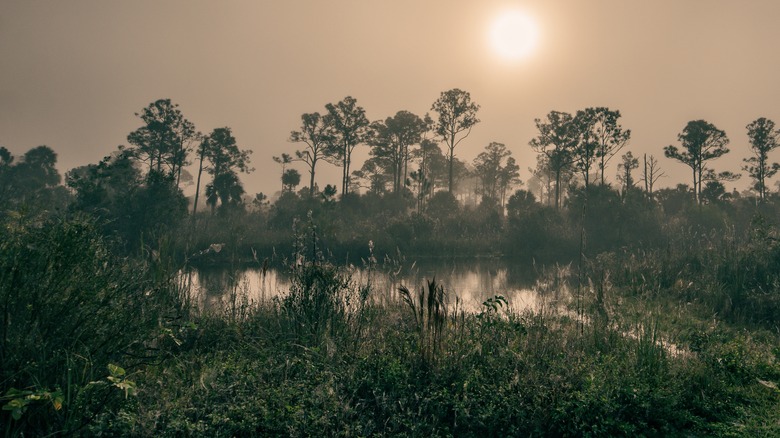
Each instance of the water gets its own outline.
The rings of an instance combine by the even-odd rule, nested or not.
[[[529,308],[539,309],[542,305],[558,298],[542,291],[544,287],[539,281],[540,275],[537,269],[531,264],[501,259],[452,260],[428,259],[411,262],[407,261],[400,264],[380,263],[371,270],[361,267],[351,266],[352,279],[359,284],[365,284],[370,281],[372,287],[370,298],[378,302],[385,302],[398,299],[398,288],[402,285],[413,291],[417,291],[432,279],[443,285],[451,301],[457,296],[466,310],[478,311],[484,301],[497,295],[505,297],[512,308],[518,310]],[[260,268],[246,268],[235,270],[216,268],[193,270],[186,273],[185,278],[190,282],[194,301],[202,309],[218,309],[227,305],[236,297],[247,298],[250,303],[259,303],[287,293],[290,283],[287,269],[280,267],[270,267],[265,272]]]

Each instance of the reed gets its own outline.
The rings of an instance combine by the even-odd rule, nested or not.
[[[398,288],[404,302],[413,315],[418,339],[419,354],[424,363],[434,364],[441,349],[448,317],[448,305],[446,301],[447,296],[443,286],[434,278],[426,281],[425,286],[421,287],[416,294],[411,292],[404,284]]]

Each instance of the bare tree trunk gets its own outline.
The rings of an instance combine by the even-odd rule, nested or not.
[[[453,185],[454,187],[453,181],[454,171],[453,173],[454,165],[454,155],[455,135],[453,132],[450,137],[449,148],[450,155],[449,156],[449,174],[448,189],[449,193],[453,193]]]
[[[199,197],[199,193],[201,184],[201,178],[203,167],[203,151],[201,151],[200,156],[199,163],[199,167],[197,180],[196,187],[196,192],[194,200],[193,213],[191,214],[195,215],[196,214]]]
[[[310,168],[310,196],[314,196],[315,173],[315,168],[316,160],[312,160],[312,162]]]

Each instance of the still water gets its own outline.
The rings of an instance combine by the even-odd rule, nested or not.
[[[353,282],[362,285],[370,283],[371,287],[370,298],[376,302],[386,302],[399,299],[398,288],[404,286],[413,291],[419,290],[430,280],[434,279],[444,286],[450,302],[454,302],[456,295],[460,300],[460,305],[466,310],[477,311],[486,299],[499,295],[505,297],[511,308],[519,310],[555,303],[560,298],[555,294],[549,292],[541,278],[549,279],[549,275],[543,275],[533,264],[501,259],[460,259],[456,260],[424,259],[416,261],[406,261],[402,263],[379,263],[371,269],[361,266],[348,266]],[[258,303],[286,295],[290,286],[289,268],[279,266],[266,268],[265,273],[262,268],[245,268],[233,270],[225,268],[213,268],[192,270],[185,273],[185,279],[190,285],[193,301],[199,308],[215,310],[227,306],[236,299],[245,300],[250,303]]]

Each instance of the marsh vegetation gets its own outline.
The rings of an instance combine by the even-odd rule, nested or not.
[[[205,190],[206,212],[190,206],[179,188],[187,142],[197,137],[185,122],[176,130],[158,132],[159,124],[150,124],[132,135],[136,148],[122,149],[98,163],[68,172],[66,190],[54,166],[57,154],[38,147],[15,163],[6,153],[0,172],[2,203],[0,254],[0,422],[5,436],[89,435],[132,436],[774,436],[780,431],[780,202],[763,181],[753,196],[726,193],[715,184],[641,190],[631,183],[632,157],[624,158],[621,188],[576,177],[572,168],[549,168],[553,154],[539,156],[546,176],[539,199],[528,190],[509,191],[511,179],[481,180],[479,194],[457,193],[458,165],[441,167],[438,191],[405,186],[402,164],[390,178],[363,194],[345,191],[352,179],[345,173],[343,195],[311,186],[298,193],[286,168],[285,189],[271,205],[263,195],[247,201],[236,175],[249,169],[247,158],[225,129],[198,140],[203,170],[213,178]],[[536,297],[534,306],[520,306],[502,283],[467,301],[465,287],[431,270],[418,278],[405,275],[432,260],[456,266],[501,266]],[[184,271],[218,269],[225,277],[217,306],[204,305]],[[283,288],[265,296],[235,274],[249,269],[282,279]],[[486,164],[491,153],[507,159],[506,150],[493,144],[479,163]],[[176,148],[155,149],[177,131]]]

